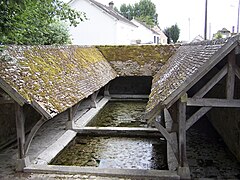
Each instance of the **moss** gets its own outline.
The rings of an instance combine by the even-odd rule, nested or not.
[[[63,111],[89,95],[94,88],[86,92],[81,90],[82,86],[79,82],[79,80],[86,80],[91,76],[95,76],[97,70],[93,64],[106,61],[99,50],[93,47],[79,47],[75,46],[63,47],[41,46],[33,46],[31,47],[18,47],[15,49],[10,49],[10,51],[17,59],[16,63],[1,62],[0,73],[1,77],[13,87],[28,101],[35,100],[42,103],[45,109],[49,112],[54,112],[58,113]],[[97,80],[97,83],[91,85],[91,87],[100,86],[102,85]],[[8,70],[15,68],[14,72]]]
[[[136,62],[141,65],[143,65],[148,62],[151,61],[162,63],[165,63],[173,54],[176,50],[177,48],[176,46],[168,45],[144,45],[140,46],[97,46],[97,47],[108,61],[126,61],[130,60]]]

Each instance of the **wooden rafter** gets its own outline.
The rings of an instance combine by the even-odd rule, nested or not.
[[[193,97],[196,98],[201,98],[215,86],[227,73],[227,66],[226,66],[220,70],[213,78],[198,91]]]
[[[233,99],[234,95],[234,91],[235,79],[235,73],[236,59],[234,51],[232,51],[228,56],[228,63],[227,67],[228,71],[227,77],[226,88],[226,95],[227,99]]]

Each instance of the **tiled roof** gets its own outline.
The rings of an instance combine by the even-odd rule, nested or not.
[[[2,52],[0,52],[0,77],[18,92],[23,97],[30,103],[34,101],[38,103],[46,112],[52,116],[62,112],[93,93],[108,83],[108,82],[116,77],[116,73],[102,55],[96,48],[92,47],[66,46],[62,47],[46,46],[9,46]]]
[[[144,45],[142,46],[98,46],[97,48],[101,51],[104,56],[109,62],[113,68],[118,74],[120,76],[152,76],[156,74],[163,65],[176,51],[179,46],[167,45]]]
[[[155,76],[154,76],[150,95],[146,110],[147,115],[146,117],[150,118],[156,113],[163,108],[167,106],[170,102],[175,103],[171,101],[177,100],[176,97],[185,92],[190,88],[189,84],[190,84],[196,79],[204,75],[205,71],[212,65],[223,58],[225,58],[218,54],[227,50],[235,44],[237,43],[238,37],[234,37],[229,39],[224,39],[212,41],[204,41],[197,43],[192,43],[180,46],[177,51],[166,63]]]
[[[103,10],[107,13],[112,16],[118,20],[122,21],[133,26],[137,26],[119,13],[115,11],[115,10],[110,7],[104,5],[94,0],[89,0],[89,1],[97,6]]]

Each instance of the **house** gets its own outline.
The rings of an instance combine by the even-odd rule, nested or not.
[[[104,44],[111,45],[129,45],[133,39],[133,36],[137,27],[136,25],[121,15],[113,9],[114,3],[110,2],[108,7],[94,0],[72,0],[68,3],[72,8],[82,12],[85,12],[87,19],[82,22],[76,27],[70,27],[70,32],[72,39],[72,43],[76,45],[106,45]]]
[[[164,45],[167,44],[167,40],[168,38],[167,37],[158,25],[157,25],[153,27],[153,30],[157,32],[159,35],[159,43]]]
[[[160,34],[156,31],[148,26],[144,23],[136,19],[131,20],[132,24],[133,23],[137,26],[137,30],[135,32],[135,39],[137,44],[160,44]]]
[[[224,28],[222,30],[218,30],[217,33],[213,34],[213,38],[215,39],[219,37],[220,36],[222,38],[227,38],[231,36],[231,33],[228,29]]]

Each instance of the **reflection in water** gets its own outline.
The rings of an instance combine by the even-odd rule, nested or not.
[[[73,144],[66,149],[54,160],[52,164],[61,165],[91,166],[105,168],[112,168],[145,169],[167,169],[166,154],[166,142],[158,138],[138,138],[116,137],[87,137],[80,136],[75,139],[75,144]]]
[[[104,127],[147,127],[147,124],[145,119],[143,118],[146,105],[146,102],[139,101],[135,102],[134,101],[130,102],[124,102],[120,101],[122,102],[109,102],[98,114],[98,115],[94,117],[92,121],[87,125],[89,126]]]

